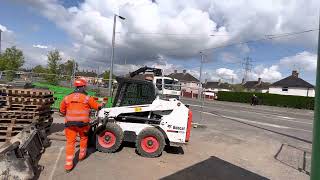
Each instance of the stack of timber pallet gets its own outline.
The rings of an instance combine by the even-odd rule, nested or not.
[[[52,116],[53,112],[50,107],[54,102],[53,94],[50,90],[32,89],[22,89],[7,87],[0,87],[0,142],[6,142],[19,133],[26,127],[33,123],[38,129],[44,130],[48,130],[51,125],[53,121]]]

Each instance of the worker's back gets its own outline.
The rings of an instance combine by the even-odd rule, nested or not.
[[[61,102],[60,112],[64,114],[65,116],[65,123],[72,122],[81,122],[86,123],[90,121],[89,117],[90,111],[91,108],[96,110],[99,108],[99,104],[94,100],[94,98],[87,95],[83,93],[77,93],[77,92],[69,95],[64,98],[62,104]]]

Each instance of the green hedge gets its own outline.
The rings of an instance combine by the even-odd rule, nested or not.
[[[219,101],[239,102],[242,103],[251,103],[251,98],[254,94],[258,97],[259,101],[259,104],[264,105],[295,108],[302,109],[314,109],[314,99],[313,97],[293,96],[285,95],[281,95],[265,93],[242,92],[226,92],[220,91],[217,96]]]

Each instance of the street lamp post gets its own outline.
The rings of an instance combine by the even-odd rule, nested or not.
[[[311,171],[310,180],[319,180],[320,176],[320,170],[319,172],[320,162],[320,113],[320,32],[318,32],[318,49],[317,54],[318,52],[317,63],[316,83],[315,98],[314,118],[313,125],[313,133],[312,150],[312,154]],[[320,19],[319,21],[319,28],[320,26]]]
[[[118,17],[123,20],[125,20],[125,18],[121,16],[114,14],[113,32],[112,39],[112,47],[111,58],[111,62],[109,74],[109,96],[113,95],[112,94],[112,82],[113,68],[114,56],[115,40],[115,35],[116,25],[116,21],[117,17]]]

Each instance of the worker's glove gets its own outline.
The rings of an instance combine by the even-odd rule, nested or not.
[[[100,110],[105,107],[106,103],[104,102],[102,102],[100,108],[99,106],[99,110]]]
[[[59,115],[62,117],[66,116],[64,115],[66,114],[64,114],[60,112],[59,111]]]

